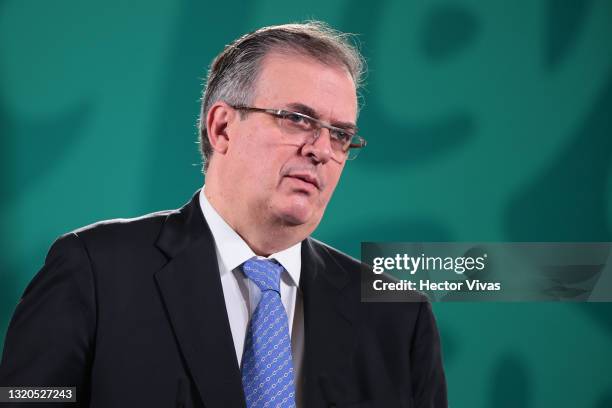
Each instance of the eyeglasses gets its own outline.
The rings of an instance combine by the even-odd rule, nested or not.
[[[330,134],[330,142],[334,158],[339,161],[352,160],[356,158],[361,148],[366,147],[366,140],[355,134],[357,128],[345,129],[333,126],[323,121],[316,119],[304,114],[280,109],[268,109],[244,106],[231,106],[235,109],[241,111],[266,113],[273,116],[278,119],[279,126],[285,134],[293,137],[302,144],[308,143],[312,143],[320,136],[322,128],[328,129]]]

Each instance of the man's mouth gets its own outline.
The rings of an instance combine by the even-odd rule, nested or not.
[[[294,178],[300,180],[313,186],[317,189],[320,190],[321,188],[321,184],[316,176],[311,175],[313,174],[305,173],[291,173],[293,174],[288,174],[286,177]]]

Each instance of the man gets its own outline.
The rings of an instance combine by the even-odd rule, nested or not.
[[[206,185],[183,208],[133,219],[102,222],[65,235],[54,243],[40,272],[28,286],[9,327],[0,373],[1,386],[76,386],[79,405],[101,407],[268,407],[446,407],[446,389],[435,322],[428,302],[397,304],[360,303],[360,263],[309,237],[319,223],[348,159],[366,144],[356,133],[357,92],[362,66],[361,57],[339,32],[315,22],[263,28],[234,41],[212,63],[203,97],[200,121],[201,143],[205,163]]]

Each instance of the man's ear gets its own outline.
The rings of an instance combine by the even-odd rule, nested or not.
[[[223,154],[227,151],[229,144],[228,125],[235,118],[236,111],[226,103],[222,101],[217,101],[212,105],[207,114],[206,121],[208,137],[213,150],[216,153]]]

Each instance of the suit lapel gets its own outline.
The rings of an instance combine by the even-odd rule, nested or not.
[[[303,292],[305,339],[304,366],[304,385],[305,407],[317,406],[345,399],[352,394],[348,384],[343,383],[344,374],[350,367],[356,338],[354,308],[349,307],[353,303],[347,296],[348,272],[337,264],[322,245],[314,243],[311,239],[306,239],[302,246],[302,270],[300,284]]]
[[[156,245],[168,256],[169,260],[165,267],[156,273],[155,277],[173,329],[186,364],[196,385],[205,407],[241,407],[245,406],[242,384],[226,310],[212,235],[203,217],[199,204],[197,192],[190,202],[179,211],[169,214]]]

